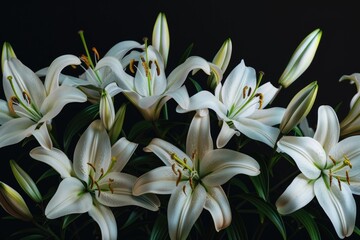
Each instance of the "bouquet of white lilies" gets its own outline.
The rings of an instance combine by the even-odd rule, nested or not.
[[[178,65],[169,71],[168,61],[170,42],[168,24],[164,13],[160,13],[155,23],[151,40],[146,38],[141,42],[130,40],[118,42],[102,58],[95,48],[89,49],[83,31],[78,31],[86,53],[82,56],[68,55],[59,56],[46,67],[34,72],[18,59],[10,43],[4,42],[1,59],[3,97],[0,101],[0,148],[22,149],[12,154],[12,159],[8,159],[15,179],[0,179],[0,204],[9,215],[1,216],[3,224],[15,226],[15,230],[8,239],[70,239],[86,237],[92,239],[260,239],[270,232],[281,239],[298,237],[314,239],[328,238],[332,239],[360,235],[360,231],[356,226],[356,195],[360,194],[360,143],[359,92],[352,98],[348,115],[339,122],[336,108],[326,105],[319,106],[315,132],[309,125],[307,117],[315,102],[318,89],[317,81],[306,84],[285,106],[275,106],[279,93],[283,91],[306,71],[315,56],[322,34],[321,29],[314,29],[296,48],[276,86],[268,82],[263,82],[264,74],[246,65],[244,60],[238,60],[235,68],[228,70],[232,49],[231,38],[226,39],[212,61],[191,54],[192,46],[186,49]],[[339,78],[360,86],[360,75],[356,73]]]

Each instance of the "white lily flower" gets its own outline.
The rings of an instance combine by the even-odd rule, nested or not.
[[[61,176],[63,179],[54,195],[46,207],[45,212],[47,218],[52,219],[75,213],[83,213],[88,212],[91,217],[97,222],[101,230],[103,239],[117,239],[117,229],[115,217],[109,207],[116,207],[132,205],[140,206],[153,211],[158,210],[160,203],[158,198],[152,194],[148,194],[137,196],[132,196],[132,188],[137,178],[121,171],[131,157],[137,146],[137,144],[130,142],[124,138],[119,139],[113,146],[111,146],[109,137],[104,126],[100,120],[95,120],[82,135],[77,144],[75,149],[73,162],[71,162],[63,152],[55,148],[48,150],[40,147],[33,149],[30,153],[31,157],[47,164],[54,168]]]
[[[192,227],[204,208],[209,211],[212,216],[217,231],[226,228],[231,222],[231,212],[228,200],[221,186],[238,173],[253,176],[260,174],[259,165],[252,157],[242,153],[227,149],[213,149],[213,144],[210,131],[210,117],[207,109],[196,113],[191,123],[187,137],[186,146],[186,153],[170,143],[158,138],[153,139],[148,146],[143,149],[147,152],[153,152],[163,161],[166,166],[159,167],[150,171],[139,177],[134,186],[133,193],[137,195],[146,193],[171,194],[167,210],[169,234],[171,239],[186,239]]]
[[[4,43],[2,55],[3,87],[7,102],[7,107],[4,100],[0,100],[0,106],[1,110],[0,119],[0,147],[2,147],[17,143],[32,134],[42,146],[49,149],[52,148],[52,143],[48,129],[48,125],[50,126],[52,120],[62,109],[66,104],[74,102],[82,102],[86,101],[86,96],[79,90],[75,88],[67,86],[59,86],[59,74],[66,66],[80,64],[80,60],[76,56],[70,55],[65,55],[57,58],[51,63],[46,76],[44,84],[34,72],[20,62],[16,57],[12,48],[9,43]]]
[[[125,95],[139,110],[146,120],[155,120],[159,118],[160,111],[165,103],[172,98],[181,106],[186,108],[189,102],[189,98],[187,90],[183,85],[189,72],[196,69],[202,69],[206,74],[210,75],[210,65],[205,59],[195,56],[190,57],[183,63],[176,67],[166,78],[164,63],[161,55],[152,45],[146,45],[142,52],[133,51],[132,53],[122,59],[120,64],[118,59],[113,59],[112,69],[118,77],[118,85],[122,88]],[[135,76],[125,73],[122,66],[129,67],[129,71]]]
[[[360,140],[360,136],[355,136],[347,138],[339,142],[340,129],[338,119],[334,110],[329,106],[320,106],[318,110],[318,117],[317,128],[313,138],[307,137],[283,136],[278,143],[278,149],[292,157],[301,172],[293,181],[275,203],[280,214],[289,214],[305,206],[315,197],[331,221],[339,237],[343,238],[352,234],[355,225],[356,211],[356,205],[353,194],[360,194],[360,179],[358,178],[360,171],[360,153],[358,145]]]
[[[279,124],[283,116],[285,109],[278,107],[264,109],[275,95],[278,89],[269,82],[259,86],[260,80],[257,83],[255,71],[252,67],[246,67],[243,59],[240,64],[234,68],[225,81],[223,85],[219,83],[215,90],[215,95],[207,91],[201,91],[190,98],[190,103],[186,109],[181,105],[177,107],[177,112],[181,113],[200,109],[209,108],[216,112],[219,119],[222,120],[222,127],[217,139],[217,147],[224,147],[234,134],[239,136],[240,132],[255,140],[263,142],[269,146],[273,147],[280,132],[279,129],[271,126]]]

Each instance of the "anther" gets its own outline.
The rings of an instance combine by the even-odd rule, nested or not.
[[[156,59],[154,62],[156,66],[157,77],[158,76],[160,75],[160,68],[158,63]]]
[[[338,177],[336,177],[337,179],[340,191],[342,191],[341,182],[340,178]]]
[[[87,56],[83,55],[79,58],[85,63],[85,64],[89,69],[90,66],[90,62]]]
[[[22,92],[23,98],[28,102],[26,103],[31,104],[31,99],[29,95],[26,91],[24,91]]]
[[[12,96],[10,99],[9,103],[8,101],[8,106],[11,113],[15,113],[14,106],[15,105],[19,105],[19,101],[16,96]]]
[[[142,57],[141,56],[142,65],[145,71],[145,75],[151,80],[151,75],[149,73],[149,68],[144,58]]]
[[[247,96],[249,97],[251,93],[252,89],[253,88],[249,87]]]
[[[175,168],[176,166],[175,162],[173,165],[172,163],[172,170],[176,176],[178,174]]]
[[[134,66],[135,62],[135,60],[133,59],[130,60],[129,68],[130,72],[134,74],[135,72]]]
[[[262,108],[263,100],[264,97],[262,93],[256,93],[255,96],[256,97],[260,98],[259,99],[259,109],[261,109]]]
[[[114,191],[111,185],[114,181],[114,179],[110,178],[109,179],[108,186],[112,194],[114,193]]]
[[[180,174],[179,175],[176,182],[176,186],[178,186],[179,182],[181,181],[182,175],[181,171],[179,169],[176,171]]]
[[[91,190],[92,189],[95,182],[94,178],[90,175],[91,184],[90,185]]]
[[[191,189],[194,189],[193,182],[192,178],[189,178],[189,183],[191,187]]]
[[[186,185],[184,185],[182,189],[184,194],[187,195],[186,192]]]
[[[101,189],[98,183],[96,181],[94,182],[97,187],[98,191],[98,197],[100,197],[101,191]]]
[[[96,48],[94,47],[92,47],[92,51],[93,51],[95,55],[97,60],[100,59],[99,54]]]
[[[336,165],[336,161],[333,157],[329,155],[330,160],[332,161],[334,165]]]
[[[350,184],[350,180],[349,173],[350,172],[346,171],[346,179],[349,186]]]
[[[248,86],[245,86],[243,89],[243,98],[247,97],[246,96],[246,92],[248,88]]]
[[[96,168],[95,167],[92,163],[88,162],[87,164],[95,171],[93,172],[96,172]]]
[[[103,167],[102,169],[101,167],[100,172],[101,173],[99,179],[101,179],[103,177],[104,173]]]
[[[196,148],[192,154],[191,159],[194,160],[195,160],[195,157],[197,153]]]
[[[330,188],[332,184],[332,177],[333,179],[332,173],[330,168],[329,173],[329,178]]]

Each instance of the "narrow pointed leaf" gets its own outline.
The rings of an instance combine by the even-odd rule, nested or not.
[[[308,233],[311,240],[320,240],[321,238],[319,230],[315,220],[314,219],[309,213],[302,209],[296,211],[290,215],[293,217],[303,225],[306,229]]]

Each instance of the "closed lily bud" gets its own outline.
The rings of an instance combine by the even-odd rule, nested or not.
[[[32,179],[16,162],[10,159],[10,163],[11,169],[17,181],[21,187],[27,194],[31,199],[38,203],[42,202],[42,196],[35,183]]]
[[[0,204],[6,212],[7,212],[12,216],[18,219],[25,221],[30,221],[34,218],[33,217],[28,208],[24,200],[20,194],[15,190],[8,185],[0,181]]]
[[[314,57],[320,41],[322,35],[322,31],[320,29],[316,29],[307,36],[299,45],[296,49],[291,58],[286,68],[282,74],[278,82],[282,87],[287,88],[291,84],[298,78],[299,78],[304,71],[308,68],[312,61]]]
[[[159,13],[155,22],[152,35],[152,46],[162,55],[164,62],[164,66],[166,67],[167,62],[168,58],[170,43],[170,36],[167,22],[166,17],[164,13]]]
[[[2,51],[1,66],[3,72],[3,67],[5,60],[9,59],[11,57],[16,57],[15,53],[13,49],[9,43],[7,42],[6,41],[3,45]]]
[[[279,127],[282,134],[286,134],[289,132],[307,116],[313,105],[315,101],[318,89],[317,81],[314,81],[298,92],[293,98],[288,105],[286,109],[283,117]]]
[[[112,98],[110,94],[104,89],[101,96],[100,101],[99,111],[100,117],[106,129],[109,130],[112,126],[114,122],[115,118],[115,112]]]
[[[216,54],[212,62],[212,63],[220,69],[223,74],[226,70],[229,64],[232,53],[232,42],[230,38],[229,38],[224,41],[224,42],[219,50]],[[211,89],[215,89],[216,87],[222,79],[222,74],[216,74],[220,71],[216,71],[216,67],[212,67],[211,75],[208,78],[208,85]]]

